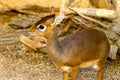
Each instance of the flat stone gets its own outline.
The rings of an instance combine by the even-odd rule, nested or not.
[[[114,45],[110,45],[110,49],[109,58],[110,58],[114,60],[116,59],[118,48],[118,46]]]
[[[17,29],[25,29],[29,27],[35,23],[39,20],[40,20],[40,18],[36,16],[32,15],[27,15],[19,14],[13,18],[8,24],[10,27]]]

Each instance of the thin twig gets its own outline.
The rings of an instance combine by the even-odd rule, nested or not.
[[[79,23],[76,23],[76,20],[80,22],[84,27],[85,28],[90,26],[87,25],[81,20],[76,17],[71,17],[72,20],[77,24]]]
[[[85,19],[92,21],[100,25],[105,29],[107,29],[107,26],[99,21],[92,18],[84,15],[80,13],[78,13],[79,15],[80,16]],[[75,9],[69,8],[71,10],[77,13],[77,11],[73,10]]]

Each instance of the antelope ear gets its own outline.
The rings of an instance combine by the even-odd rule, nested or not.
[[[50,14],[54,14],[54,6],[51,6],[50,10]]]

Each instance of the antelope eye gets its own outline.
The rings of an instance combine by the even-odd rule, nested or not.
[[[37,30],[38,29],[42,31],[45,31],[46,30],[46,26],[42,24],[40,24],[37,26]]]

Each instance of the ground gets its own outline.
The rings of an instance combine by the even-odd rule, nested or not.
[[[47,55],[48,54],[37,53],[33,52],[35,53],[24,52],[24,45],[23,45],[20,43],[16,43],[12,44],[0,46],[1,50],[0,55],[0,80],[62,80],[63,76],[62,75],[62,71],[59,70],[54,67],[54,66]],[[119,80],[120,78],[120,55],[118,55],[117,58],[118,59],[114,61],[109,59],[105,62],[104,73],[104,79],[102,80]],[[95,79],[97,72],[97,71],[90,68],[86,69],[80,69],[78,73],[77,80],[95,80]]]
[[[27,48],[24,44],[20,43],[18,38],[20,34],[27,34],[27,31],[24,29],[14,29],[9,26],[8,23],[11,19],[11,17],[8,18],[8,16],[10,16],[14,14],[4,15],[3,13],[0,17],[0,80],[63,80],[62,70],[56,69],[52,63],[47,55],[47,53],[32,52],[28,52],[27,49]],[[104,75],[103,80],[120,80],[120,55],[117,55],[117,59],[116,60],[112,60],[108,59],[107,60],[105,63],[104,68]],[[77,80],[96,80],[96,77],[97,71],[92,69],[93,68],[89,68],[87,69],[80,69],[78,73]]]

